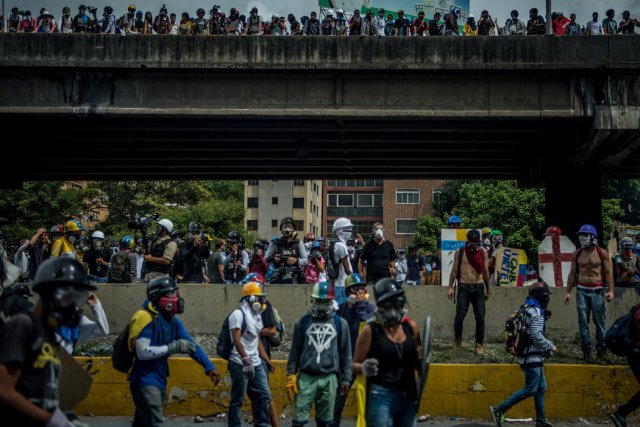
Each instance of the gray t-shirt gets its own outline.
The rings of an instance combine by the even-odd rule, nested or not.
[[[216,284],[223,284],[224,281],[219,272],[218,266],[223,265],[226,257],[225,253],[221,251],[217,251],[208,259],[208,273],[209,283]]]

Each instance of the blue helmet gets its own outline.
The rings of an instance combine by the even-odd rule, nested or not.
[[[250,273],[242,279],[241,284],[245,284],[251,282],[255,282],[264,285],[265,283],[263,276],[257,273]]]
[[[588,224],[583,224],[580,228],[577,234],[590,234],[596,237],[598,236],[596,228],[592,225]]]
[[[453,215],[449,217],[447,222],[449,223],[447,224],[461,224],[461,222],[460,218],[456,215]]]
[[[320,249],[322,245],[321,242],[322,241],[316,240],[311,243],[311,248],[316,248]]]
[[[313,286],[311,298],[316,299],[328,299],[333,300],[334,296],[331,291],[331,287],[330,283],[326,282],[319,282]]]
[[[366,282],[365,281],[361,275],[357,273],[354,273],[350,275],[345,279],[345,288],[348,288],[352,286],[357,285],[365,286]]]
[[[129,235],[127,235],[121,240],[120,244],[120,248],[125,249],[131,249],[135,247],[135,242],[133,238]]]

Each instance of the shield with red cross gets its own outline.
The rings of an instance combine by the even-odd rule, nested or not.
[[[571,258],[576,249],[575,245],[571,241],[566,235],[547,235],[539,246],[538,251],[539,274],[541,279],[551,287],[566,287],[571,264]]]

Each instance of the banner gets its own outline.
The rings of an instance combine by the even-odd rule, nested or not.
[[[500,247],[496,255],[496,260],[494,276],[494,280],[497,286],[508,287],[522,286],[526,280],[526,274],[528,258],[524,250],[515,248]]]
[[[322,9],[332,10],[343,9],[347,16],[351,16],[354,10],[358,10],[363,13],[370,9],[377,13],[377,9],[385,9],[385,15],[392,14],[396,19],[398,10],[403,10],[407,18],[415,18],[420,11],[424,11],[427,19],[432,19],[435,12],[440,12],[442,16],[449,12],[453,7],[461,9],[461,19],[467,17],[470,11],[470,0],[424,0],[420,1],[404,0],[318,0],[318,6]]]

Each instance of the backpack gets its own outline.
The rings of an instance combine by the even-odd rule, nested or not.
[[[511,355],[519,357],[524,357],[526,348],[532,343],[527,330],[526,318],[530,316],[527,310],[529,306],[525,304],[516,310],[505,322],[505,350]]]
[[[229,318],[231,314],[237,310],[235,310],[227,316],[224,321],[221,330],[219,334],[217,343],[216,347],[216,351],[217,355],[223,359],[228,361],[230,358],[234,344],[231,336],[231,332],[229,328]],[[241,328],[241,335],[246,329],[246,320],[244,312],[241,309],[240,311],[243,317]],[[275,309],[274,312],[275,315]]]
[[[131,370],[135,357],[135,351],[130,350],[128,345],[130,336],[130,323],[128,323],[122,331],[118,335],[113,345],[113,349],[111,357],[113,368],[121,372],[127,373]],[[155,316],[152,316],[153,327],[155,327],[156,320]]]
[[[112,257],[111,262],[111,268],[109,274],[109,278],[110,282],[117,283],[128,283],[130,280],[129,272],[130,268],[128,253],[125,251],[120,251]]]
[[[285,329],[284,324],[277,310],[272,307],[273,312],[276,323],[276,335],[268,337],[272,347],[277,347],[281,345],[284,339],[284,335]]]
[[[625,357],[635,348],[635,341],[631,335],[630,330],[632,321],[638,306],[633,308],[626,314],[616,319],[610,328],[606,331],[605,340],[606,347],[615,355]]]
[[[327,277],[332,281],[338,278],[339,272],[339,263],[335,263],[335,246],[336,242],[333,242],[329,248],[328,258],[329,262],[326,265],[326,269]]]

